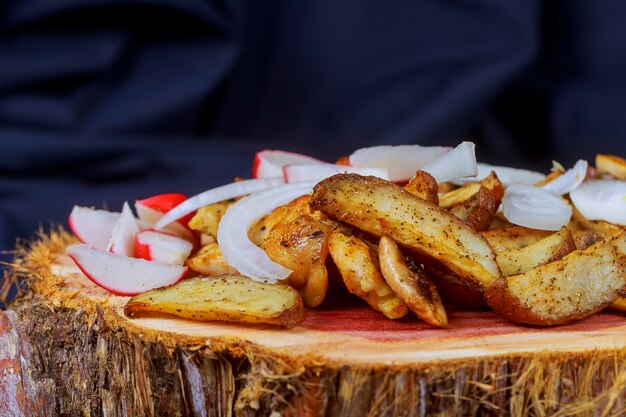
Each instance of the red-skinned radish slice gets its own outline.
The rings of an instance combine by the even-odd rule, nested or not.
[[[475,143],[465,141],[456,147],[423,167],[421,170],[431,174],[438,183],[447,182],[454,179],[466,177],[476,176],[478,172],[475,154]]]
[[[110,241],[107,247],[107,250],[113,253],[125,256],[132,257],[134,256],[134,237],[140,230],[139,226],[127,202],[125,202],[120,216],[113,230]]]
[[[135,206],[140,222],[141,229],[144,230],[152,228],[165,214],[154,209],[136,202]],[[172,222],[163,228],[162,231],[163,231],[184,239],[196,246],[198,243],[198,237],[195,232],[194,232],[186,226],[178,222]]]
[[[185,201],[171,210],[155,223],[153,228],[159,230],[164,229],[167,225],[184,216],[202,207],[215,203],[250,194],[256,191],[272,188],[284,184],[284,179],[281,172],[280,177],[276,177],[246,180],[233,183],[211,189],[189,198]]]
[[[522,185],[511,185],[506,189],[502,202],[502,206],[504,217],[513,224],[534,229],[556,231],[569,222],[572,214],[571,206],[560,197],[538,187]]]
[[[179,193],[166,193],[157,195],[136,201],[135,204],[136,210],[138,206],[149,208],[161,213],[166,213],[186,200],[187,200],[187,196]],[[177,220],[179,223],[186,227],[195,213],[189,213],[189,214]],[[157,221],[157,218],[153,223]]]
[[[487,177],[493,171],[494,171],[504,186],[517,184],[518,185],[532,185],[544,179],[545,175],[541,173],[524,169],[520,169],[486,164],[482,163],[477,163],[478,174],[474,177],[460,178],[450,181],[454,184],[458,185],[462,185],[468,182],[472,182],[479,181]]]
[[[74,206],[70,214],[68,221],[69,226],[73,233],[82,243],[86,243],[99,250],[106,250],[111,238],[113,230],[120,217],[120,212],[111,212],[104,210],[98,210],[86,207]]]
[[[193,249],[193,245],[188,241],[168,233],[152,230],[143,230],[135,235],[135,255],[136,257],[168,264],[182,265],[188,257]]]
[[[543,189],[557,195],[563,195],[568,193],[580,186],[583,182],[586,176],[588,167],[588,162],[584,160],[578,160],[575,165],[553,180],[542,186]]]
[[[450,151],[451,147],[410,145],[384,145],[382,146],[377,146],[362,148],[352,153],[349,157],[350,165],[357,167],[371,167],[384,168],[388,170],[390,181],[399,182],[404,182],[409,180],[414,176],[416,171]]]
[[[288,183],[307,181],[320,181],[333,175],[341,173],[354,173],[366,176],[374,176],[385,179],[389,179],[388,171],[383,168],[374,168],[356,167],[323,163],[321,164],[314,164],[292,165],[285,166],[283,169],[285,180]]]
[[[570,197],[574,205],[587,220],[602,220],[622,226],[626,226],[626,181],[610,179],[603,179],[601,180],[593,180],[587,181],[575,189],[570,192]]]
[[[290,165],[299,165],[304,164],[308,165],[322,163],[324,162],[309,156],[292,152],[277,150],[264,150],[256,153],[253,165],[253,178],[260,178],[279,177],[283,175],[283,167]]]
[[[174,284],[184,277],[187,267],[128,257],[104,251],[97,250],[85,244],[75,244],[67,248],[66,253],[89,279],[97,285],[117,295],[132,296],[153,289]]]
[[[248,229],[253,223],[279,206],[286,204],[298,197],[311,192],[315,182],[288,184],[257,192],[240,200],[228,209],[219,224],[217,240],[226,262],[242,274],[254,280],[262,282],[275,283],[288,277],[292,271],[272,261],[264,251],[249,240],[248,235]]]

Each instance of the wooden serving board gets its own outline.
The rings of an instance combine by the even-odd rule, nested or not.
[[[450,329],[437,329],[414,318],[392,321],[361,304],[329,305],[308,312],[305,322],[293,329],[220,323],[204,323],[166,317],[129,319],[122,314],[128,297],[114,296],[91,283],[76,267],[53,251],[21,264],[34,280],[29,294],[13,304],[10,310],[0,314],[0,362],[4,375],[0,389],[0,415],[231,415],[306,416],[347,415],[351,416],[500,415],[623,415],[626,396],[626,316],[607,311],[570,325],[550,328],[536,328],[513,325],[489,311],[449,311]]]

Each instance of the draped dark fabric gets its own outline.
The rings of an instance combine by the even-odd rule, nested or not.
[[[590,159],[599,151],[626,155],[626,3],[616,0],[557,0],[546,2],[531,0],[268,1],[207,0],[3,0],[0,9],[0,249],[11,249],[16,237],[30,237],[39,226],[65,222],[73,204],[103,206],[119,210],[123,201],[174,191],[192,194],[241,176],[250,176],[253,152],[264,147],[302,151],[332,161],[358,147],[394,143],[455,144],[467,138],[476,141],[480,160],[548,170],[553,158],[570,165],[580,157]]]

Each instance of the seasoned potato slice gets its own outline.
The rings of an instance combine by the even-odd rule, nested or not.
[[[496,253],[512,250],[520,249],[537,242],[553,234],[553,232],[527,228],[520,226],[513,226],[502,229],[497,229],[481,232],[481,234],[490,244]]]
[[[230,206],[235,203],[231,201],[227,201],[213,204],[200,208],[188,223],[189,228],[216,238],[219,222]]]
[[[478,191],[471,197],[461,204],[451,207],[449,211],[464,222],[473,229],[477,231],[482,231],[488,229],[498,208],[496,199],[492,192],[485,187],[481,185]]]
[[[573,210],[572,215],[572,220],[583,230],[591,230],[601,234],[605,237],[608,237],[620,232],[624,229],[619,226],[602,220],[594,221],[586,219],[574,206],[572,206]]]
[[[447,316],[436,286],[420,267],[416,266],[413,270],[409,268],[397,244],[390,238],[383,236],[380,241],[379,248],[379,258],[382,275],[396,295],[421,319],[434,326],[445,328],[448,324]]]
[[[436,180],[428,172],[417,170],[415,176],[403,187],[412,194],[423,199],[424,200],[434,204],[439,204],[439,200],[438,193],[439,187]]]
[[[594,244],[604,239],[603,235],[595,231],[591,230],[571,230],[572,235],[576,246],[576,249],[580,250],[585,249]]]
[[[523,248],[508,250],[503,252],[497,253],[497,261],[501,269],[503,276],[508,276],[522,274],[541,265],[560,259],[576,249],[575,243],[571,233],[565,226],[560,231],[552,234],[538,241]]]
[[[381,312],[390,319],[397,319],[407,314],[407,307],[396,295],[384,279],[381,273],[377,257],[367,244],[354,236],[347,236],[340,232],[330,234],[329,243],[329,248],[332,259],[338,268],[348,291],[364,300],[374,309]]]
[[[302,300],[297,291],[286,285],[260,283],[239,275],[216,277],[201,277],[184,280],[172,286],[149,291],[131,298],[123,310],[128,317],[138,317],[157,314],[168,314],[191,320],[208,321],[223,321],[258,324],[263,323],[291,327],[303,321],[305,315]]]
[[[595,244],[584,250],[576,250],[560,260],[546,264],[522,274],[502,278],[494,282],[485,293],[486,301],[497,313],[514,322],[537,325],[551,325],[567,323],[590,315],[613,303],[626,286],[626,234],[623,232]]]
[[[470,198],[479,191],[480,187],[483,186],[492,192],[496,200],[496,206],[499,206],[502,200],[504,193],[504,189],[502,184],[493,170],[490,175],[478,182],[473,182],[466,184],[461,187],[444,194],[439,199],[439,205],[444,208],[448,209],[456,205],[461,204]]]
[[[187,259],[185,263],[191,269],[204,275],[215,276],[227,274],[233,274],[237,272],[235,269],[228,265],[221,252],[220,248],[216,242],[212,242],[202,247],[197,254]]]
[[[500,277],[500,271],[495,259],[495,254],[485,239],[456,217],[445,210],[414,196],[396,184],[374,177],[365,177],[354,174],[339,174],[326,179],[316,185],[310,203],[313,208],[321,210],[331,217],[379,237],[388,236],[403,246],[409,248],[437,261],[462,278],[475,283],[485,288],[496,279]]]
[[[598,174],[607,174],[617,179],[626,180],[626,159],[617,156],[604,154],[596,154],[595,164]]]

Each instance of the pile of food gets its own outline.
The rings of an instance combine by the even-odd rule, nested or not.
[[[264,149],[255,156],[253,179],[239,180],[189,198],[180,194],[164,194],[134,202],[136,215],[127,203],[120,213],[75,206],[68,221],[80,244],[71,245],[66,251],[85,275],[95,283],[117,295],[131,296],[124,311],[129,317],[166,314],[194,320],[221,320],[244,323],[263,323],[291,327],[304,320],[307,308],[316,308],[339,293],[350,293],[387,317],[395,320],[411,313],[433,326],[448,327],[446,308],[489,308],[513,322],[542,326],[561,324],[583,318],[610,306],[626,306],[620,295],[626,291],[626,160],[612,155],[597,155],[594,168],[581,159],[569,170],[556,163],[549,174],[476,163],[474,144],[465,141],[455,148],[409,145],[363,148],[331,164],[301,154]]]

